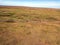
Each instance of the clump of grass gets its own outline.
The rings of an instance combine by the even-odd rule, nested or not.
[[[13,23],[17,21],[14,21],[16,20],[10,19],[4,22],[10,23]]]
[[[32,33],[30,32],[25,33],[28,35],[29,35]]]
[[[29,21],[31,16],[27,14],[20,14],[20,16],[13,16],[20,22],[28,22],[28,19]]]
[[[4,11],[0,11],[0,22],[4,22],[11,23],[15,22],[15,19],[13,19],[15,15],[15,14],[16,13],[12,12],[7,11],[9,12]]]
[[[21,14],[21,16],[28,17],[28,15],[26,14]]]
[[[0,12],[0,17],[3,16],[1,17],[6,16],[12,16],[16,13],[10,12]]]
[[[56,26],[56,29],[59,33],[60,31],[60,27]]]
[[[46,20],[53,21],[58,21],[58,19],[54,17],[47,17]]]
[[[60,41],[57,41],[57,45],[60,45]]]

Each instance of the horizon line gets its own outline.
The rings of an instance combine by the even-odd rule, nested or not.
[[[25,6],[21,5],[23,6],[17,5],[0,5],[1,6],[10,6],[14,7],[12,6],[19,7],[26,7],[37,8],[47,8],[56,9],[60,9],[60,8],[48,7],[42,7],[30,6]]]

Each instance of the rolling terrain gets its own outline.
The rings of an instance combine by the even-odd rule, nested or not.
[[[20,6],[22,7],[14,6],[0,6],[0,45],[60,45],[60,9],[46,8],[38,8],[26,7]]]

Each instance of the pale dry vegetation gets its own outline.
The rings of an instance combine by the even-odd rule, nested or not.
[[[60,45],[60,9],[49,9],[39,8],[35,8],[21,7],[0,7],[0,45]]]

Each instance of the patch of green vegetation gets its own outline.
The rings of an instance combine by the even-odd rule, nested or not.
[[[15,22],[14,16],[15,14],[16,13],[12,12],[0,11],[0,22],[5,22],[10,23]]]
[[[10,12],[0,12],[0,17],[3,16],[1,17],[6,16],[12,16],[16,13]]]

